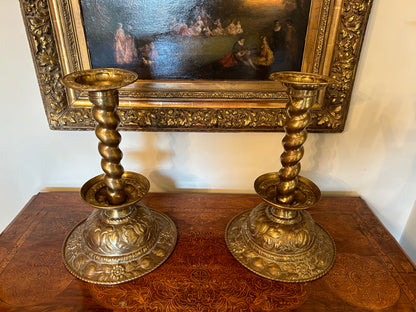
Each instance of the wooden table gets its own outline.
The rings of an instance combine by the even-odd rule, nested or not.
[[[255,195],[169,194],[148,194],[143,201],[149,207],[167,213],[177,225],[179,233],[176,249],[169,259],[155,271],[135,281],[114,286],[108,286],[89,284],[76,279],[66,271],[61,259],[61,246],[66,236],[75,225],[90,214],[92,209],[81,201],[77,193],[54,192],[37,194],[0,236],[0,311],[228,311],[363,311],[373,310],[396,311],[416,311],[416,268],[369,209],[363,200],[357,197],[325,197],[310,211],[315,219],[333,236],[337,247],[337,258],[333,269],[324,277],[312,282],[296,284],[275,282],[257,276],[240,265],[229,253],[224,240],[224,230],[229,220],[239,212],[255,206],[262,201]]]

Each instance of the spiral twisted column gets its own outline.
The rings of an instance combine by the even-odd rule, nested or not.
[[[120,162],[123,156],[122,152],[118,147],[121,141],[121,136],[117,130],[120,120],[116,110],[118,103],[118,90],[107,90],[103,91],[89,92],[89,101],[93,104],[92,113],[93,117],[98,123],[95,129],[96,136],[101,141],[98,146],[99,153],[102,157],[101,166],[105,174],[103,180],[106,186],[107,199],[110,204],[115,205],[122,204],[126,199],[125,184],[122,178],[124,170]]]
[[[229,223],[226,230],[226,240],[228,248],[236,259],[244,266],[258,275],[271,279],[286,282],[302,282],[314,280],[325,274],[332,266],[335,259],[335,245],[329,234],[315,222],[306,210],[316,204],[320,198],[320,190],[313,182],[299,175],[301,168],[300,162],[304,154],[303,145],[307,138],[307,127],[311,120],[310,110],[315,102],[317,97],[318,91],[333,81],[328,77],[320,75],[295,72],[281,72],[271,74],[270,79],[281,82],[287,89],[288,101],[286,106],[287,116],[285,127],[285,135],[282,141],[284,150],[280,158],[282,166],[278,172],[272,172],[261,175],[256,179],[254,186],[256,191],[264,202],[250,210],[243,212],[232,219]]]
[[[294,192],[298,186],[298,178],[301,168],[300,160],[303,158],[304,152],[303,145],[307,138],[307,134],[306,127],[309,125],[311,118],[310,108],[312,107],[315,96],[315,92],[310,90],[299,90],[288,88],[288,95],[290,99],[287,105],[287,113],[288,119],[285,126],[285,130],[286,134],[282,141],[284,151],[281,156],[281,161],[282,167],[279,171],[279,176],[280,182],[277,186],[277,201],[286,204],[291,204],[294,199]]]

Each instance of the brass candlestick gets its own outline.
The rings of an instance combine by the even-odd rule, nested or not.
[[[282,167],[279,172],[266,173],[257,178],[254,185],[256,191],[264,201],[252,210],[245,211],[232,219],[229,223],[226,230],[226,240],[228,248],[236,259],[244,266],[258,275],[274,280],[286,282],[304,282],[316,279],[327,273],[332,266],[335,259],[335,245],[329,234],[313,220],[311,216],[306,210],[316,204],[320,198],[320,190],[313,182],[299,175],[301,167],[300,162],[304,153],[303,145],[307,137],[306,128],[311,118],[310,109],[316,101],[316,97],[319,90],[334,82],[331,78],[320,75],[294,72],[271,73],[270,79],[280,81],[286,86],[289,100],[286,106],[288,118],[285,128],[286,134],[283,140],[284,151],[281,156]]]
[[[174,223],[165,215],[159,212],[149,209],[140,201],[149,190],[150,183],[144,176],[131,172],[125,172],[121,165],[122,151],[118,148],[121,138],[117,128],[120,120],[116,111],[118,104],[118,89],[135,81],[138,76],[134,73],[126,70],[110,68],[106,69],[94,69],[76,72],[64,77],[63,81],[66,86],[74,89],[88,91],[88,97],[92,105],[92,114],[97,123],[95,132],[100,141],[99,146],[99,151],[102,157],[101,166],[105,174],[94,177],[81,187],[81,197],[88,204],[96,208],[88,218],[76,226],[68,236],[63,247],[63,259],[68,270],[74,275],[80,279],[88,282],[100,284],[117,284],[137,278],[152,271],[164,262],[171,254],[176,243],[177,233]]]

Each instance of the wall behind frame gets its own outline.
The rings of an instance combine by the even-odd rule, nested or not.
[[[401,239],[406,250],[416,260],[416,232],[411,229],[416,213],[409,219],[415,201],[416,177],[416,89],[414,84],[416,45],[416,2],[412,0],[401,0],[399,5],[394,1],[376,1],[373,6],[365,39],[345,131],[340,134],[310,134],[305,147],[302,174],[313,180],[325,192],[358,193],[369,205],[397,240]],[[21,15],[18,1],[1,1],[0,6],[0,69],[1,134],[0,189],[1,206],[0,231],[4,229],[33,195],[47,187],[80,187],[85,181],[102,172],[94,132],[59,132],[49,130],[44,112]],[[124,153],[122,164],[125,169],[142,173],[149,178],[154,192],[212,192],[253,193],[253,180],[261,174],[279,169],[282,133],[148,133],[124,132],[121,147]]]

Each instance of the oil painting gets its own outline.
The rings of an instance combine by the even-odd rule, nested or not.
[[[300,70],[309,16],[310,0],[188,0],[184,1],[166,0],[98,0],[92,1],[80,0],[86,39],[91,58],[92,67],[116,67],[129,69],[137,72],[142,79],[162,80],[183,79],[224,80],[267,80],[270,73],[285,70]]]
[[[138,131],[197,131],[220,132],[253,131],[285,131],[287,93],[281,83],[268,79],[271,72],[290,70],[327,75],[338,82],[320,93],[311,112],[312,118],[308,132],[342,132],[345,125],[363,40],[373,0],[110,0],[19,0],[45,111],[50,128],[57,130],[92,130],[95,126],[86,92],[78,92],[65,87],[62,82],[64,76],[77,71],[103,67],[115,67],[133,70],[138,73],[140,79],[120,90],[119,104],[120,129]]]

